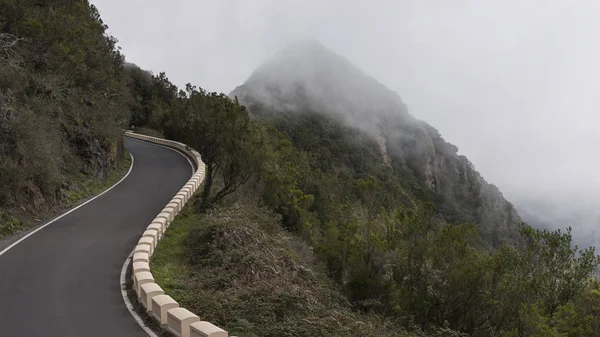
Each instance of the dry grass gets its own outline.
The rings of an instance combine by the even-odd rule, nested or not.
[[[153,259],[152,266],[157,282],[183,306],[198,314],[202,319],[210,321],[241,337],[274,336],[409,336],[404,330],[380,317],[353,312],[344,297],[314,260],[312,251],[309,247],[279,227],[279,218],[267,209],[259,207],[255,202],[246,201],[215,209],[207,215],[188,214],[178,218],[170,228],[167,237],[159,247]]]

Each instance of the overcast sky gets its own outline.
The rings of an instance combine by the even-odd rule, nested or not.
[[[264,59],[289,42],[299,38],[313,37],[350,60],[401,96],[413,115],[434,125],[448,141],[457,145],[489,182],[496,184],[510,201],[518,203],[527,199],[584,205],[595,217],[600,199],[600,158],[595,147],[600,143],[598,128],[600,96],[600,1],[594,0],[451,0],[350,0],[336,1],[314,0],[92,0],[98,7],[111,33],[118,38],[128,61],[155,72],[163,71],[180,87],[189,81],[209,90],[228,92],[243,82]],[[600,221],[594,220],[590,227],[599,227]]]

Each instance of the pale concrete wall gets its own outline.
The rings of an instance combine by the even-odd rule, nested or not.
[[[151,299],[152,307],[152,315],[160,324],[166,328],[167,320],[167,314],[168,310],[179,307],[179,304],[175,301],[169,296],[165,294],[155,296]]]
[[[168,310],[167,315],[167,330],[179,337],[190,337],[190,325],[196,322],[200,322],[200,318],[186,309],[178,307]]]
[[[193,323],[190,328],[191,328],[191,332],[190,337],[228,337],[228,333],[222,329],[208,322],[202,321],[201,322]]]
[[[150,271],[150,268],[148,263],[146,262],[134,262],[133,265],[133,270],[134,274],[137,272]]]
[[[152,298],[159,295],[163,295],[164,292],[157,283],[146,283],[141,286],[140,294],[139,298],[141,303],[146,309],[148,313],[152,313]]]

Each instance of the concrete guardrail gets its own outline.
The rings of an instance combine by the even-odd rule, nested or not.
[[[143,234],[133,252],[132,265],[133,270],[132,275],[133,286],[138,302],[143,306],[150,317],[160,324],[162,329],[169,332],[178,337],[228,337],[228,332],[208,322],[201,320],[199,316],[182,307],[174,300],[155,282],[149,266],[150,259],[156,247],[164,236],[165,232],[175,217],[182,209],[187,202],[200,186],[205,177],[205,168],[199,153],[182,143],[134,133],[126,130],[125,136],[174,148],[186,153],[196,164],[197,169],[191,178],[156,217],[147,228]]]

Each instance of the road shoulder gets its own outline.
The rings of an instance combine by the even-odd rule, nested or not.
[[[102,184],[95,193],[84,198],[75,201],[66,205],[61,205],[56,207],[54,212],[38,219],[36,224],[14,234],[0,238],[0,252],[3,252],[4,250],[25,237],[40,229],[40,227],[47,225],[63,215],[81,206],[91,200],[104,193],[121,182],[126,175],[130,172],[133,166],[133,156],[128,152],[126,152],[126,156],[127,160],[124,162],[129,164],[125,165],[114,171],[113,175]]]

